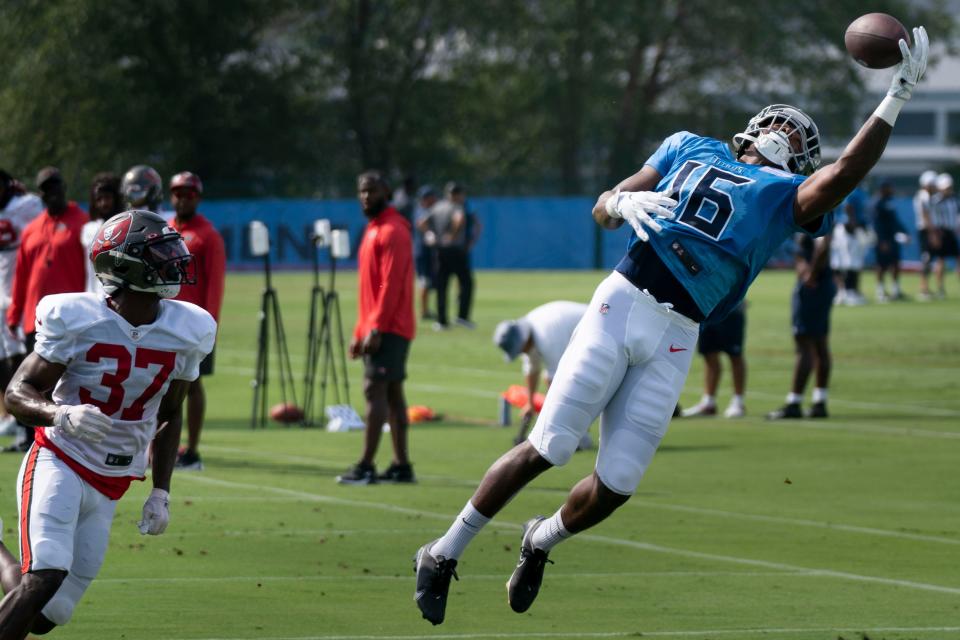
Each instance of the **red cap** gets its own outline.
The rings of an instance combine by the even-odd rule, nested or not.
[[[172,177],[170,184],[171,191],[180,188],[192,188],[198,193],[203,193],[203,186],[200,178],[191,172],[185,171],[177,174]]]

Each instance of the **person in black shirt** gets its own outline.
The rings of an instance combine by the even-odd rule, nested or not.
[[[905,299],[900,286],[900,264],[901,256],[900,243],[908,238],[906,231],[899,219],[892,203],[894,191],[891,182],[884,182],[880,187],[880,194],[874,205],[873,214],[873,228],[876,235],[876,259],[877,279],[876,302]],[[889,270],[892,280],[891,292],[888,296],[885,285],[885,276]]]

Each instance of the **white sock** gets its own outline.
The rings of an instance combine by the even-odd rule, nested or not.
[[[900,281],[894,280],[892,284],[892,289],[891,289],[894,296],[899,297],[901,294],[901,290],[899,282]]]
[[[533,547],[548,552],[555,546],[562,541],[574,535],[564,527],[561,517],[561,508],[555,514],[540,524],[531,537],[531,542]]]
[[[744,405],[744,396],[740,394],[734,394],[731,399],[730,406],[743,407]]]
[[[799,404],[802,400],[802,395],[793,392],[789,392],[786,397],[787,404]]]
[[[439,556],[450,559],[458,559],[471,541],[491,519],[484,516],[468,501],[463,509],[445,534],[430,548],[430,553],[435,557]]]
[[[706,407],[716,407],[716,400],[715,396],[707,394],[703,394],[700,401],[699,405]]]
[[[812,399],[814,403],[825,402],[827,401],[828,392],[827,388],[814,388],[813,391]]]

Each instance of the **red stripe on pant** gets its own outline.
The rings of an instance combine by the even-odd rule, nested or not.
[[[32,567],[32,554],[30,540],[29,525],[32,505],[31,501],[33,493],[33,482],[40,448],[35,442],[29,453],[23,479],[21,497],[20,523],[21,571],[25,575]]]

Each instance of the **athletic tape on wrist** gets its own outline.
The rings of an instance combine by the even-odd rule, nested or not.
[[[905,100],[893,96],[887,95],[876,109],[873,114],[886,122],[893,127],[901,109],[906,102]]]

